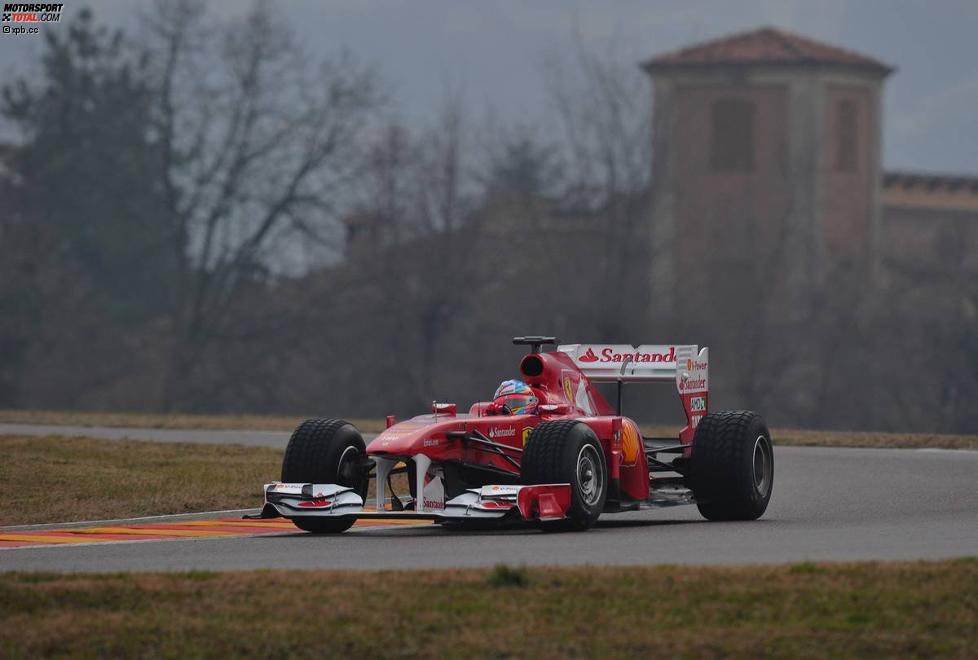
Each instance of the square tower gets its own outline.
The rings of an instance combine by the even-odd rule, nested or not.
[[[653,289],[657,303],[699,305],[729,294],[723,287],[751,278],[778,278],[794,291],[818,281],[839,264],[874,270],[878,252],[880,213],[881,96],[883,81],[892,69],[875,59],[773,28],[764,28],[695,45],[650,59],[642,65],[652,79],[654,96],[652,208],[653,220]]]

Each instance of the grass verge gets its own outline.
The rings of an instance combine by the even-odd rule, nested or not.
[[[261,484],[279,477],[282,450],[252,447],[99,440],[89,438],[0,436],[0,480],[6,493],[0,500],[0,525],[7,525],[117,518],[198,511],[258,507],[262,500]]]
[[[54,522],[66,522],[260,507],[263,500],[262,484],[280,478],[283,451],[271,448],[140,441],[123,441],[61,436],[36,437],[0,435],[0,482],[7,492],[0,500],[0,526]],[[406,494],[408,490],[405,475],[394,475],[391,482],[397,493]],[[375,493],[375,483],[371,480],[368,497]]]
[[[17,410],[0,410],[0,423],[17,423],[47,425],[129,427],[177,429],[249,430],[291,431],[305,418],[288,416],[172,414]],[[887,448],[938,448],[978,450],[978,435],[963,435],[920,433],[896,433],[853,431],[824,431],[774,428],[772,432],[776,444],[786,446],[821,446]],[[383,420],[363,419],[350,419],[364,433],[376,433],[382,431],[385,425]],[[643,434],[655,436],[677,436],[679,426],[648,426],[643,426]]]
[[[307,417],[239,414],[217,414],[213,415],[173,413],[107,412],[30,410],[18,410],[2,409],[0,413],[0,423],[9,423],[47,425],[125,427],[172,429],[219,430],[292,431]],[[385,420],[350,419],[362,432],[378,432],[384,429]]]
[[[839,447],[888,448],[934,448],[978,450],[978,435],[962,435],[919,433],[899,433],[860,431],[831,431],[772,428],[771,433],[776,446],[816,446]],[[675,426],[642,426],[644,435],[669,437],[678,435],[680,428]]]
[[[920,433],[892,433],[861,431],[827,431],[788,429],[774,429],[772,432],[776,445],[797,446],[860,447],[869,448],[933,448],[978,450],[978,435],[963,435]]]
[[[84,575],[58,574],[0,574],[0,655],[7,657],[59,656],[164,657],[391,657],[617,657],[647,655],[663,657],[970,657],[978,646],[978,560],[907,563],[810,564],[776,567],[507,568],[494,570],[347,572],[272,572]]]

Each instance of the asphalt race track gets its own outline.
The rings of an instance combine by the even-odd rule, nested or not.
[[[395,569],[400,568],[488,566],[501,562],[532,565],[689,563],[694,564],[774,563],[813,560],[930,559],[978,555],[978,451],[896,450],[776,447],[775,487],[770,507],[762,520],[748,523],[708,523],[690,506],[605,516],[591,532],[571,534],[544,534],[531,528],[489,532],[451,532],[434,525],[355,529],[338,536],[315,536],[300,532],[245,537],[165,540],[55,547],[28,547],[0,550],[0,570],[91,571],[289,568]],[[237,432],[215,431],[176,432],[143,429],[156,440],[174,433],[184,440],[222,442]],[[79,434],[105,436],[102,429],[79,428]],[[273,446],[281,446],[277,434],[265,434]]]

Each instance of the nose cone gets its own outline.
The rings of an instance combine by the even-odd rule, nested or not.
[[[401,456],[411,456],[425,451],[425,440],[429,441],[428,447],[436,446],[429,442],[436,439],[442,440],[449,431],[464,430],[465,426],[464,422],[456,417],[447,418],[444,416],[422,415],[400,423],[387,429],[370,442],[367,448],[367,454],[385,454]]]

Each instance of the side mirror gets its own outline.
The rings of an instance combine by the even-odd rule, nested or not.
[[[432,409],[433,414],[439,415],[457,416],[457,405],[454,403],[443,403],[433,402]]]

